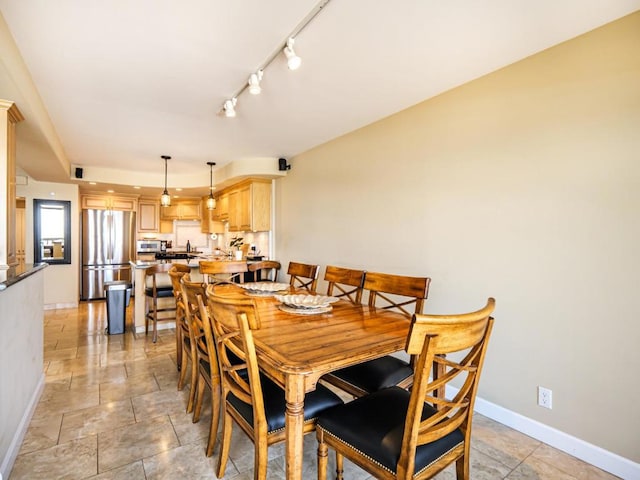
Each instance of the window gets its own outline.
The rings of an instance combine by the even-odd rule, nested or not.
[[[71,242],[70,201],[62,201],[34,199],[34,263],[71,264]]]

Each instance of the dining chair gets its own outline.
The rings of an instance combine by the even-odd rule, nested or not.
[[[246,261],[209,261],[203,260],[199,262],[199,270],[205,279],[205,283],[244,283],[244,275],[248,270]]]
[[[342,479],[343,461],[344,456],[377,479],[429,479],[455,461],[457,480],[469,480],[469,460],[473,411],[479,381],[494,320],[491,316],[495,306],[494,298],[489,298],[485,307],[475,312],[452,315],[413,315],[405,349],[409,355],[416,356],[414,383],[410,391],[394,386],[383,389],[340,406],[326,410],[318,417],[316,430],[318,443],[318,479],[326,479],[328,446],[336,450],[336,479]],[[432,362],[441,362],[446,371],[444,376],[435,380],[429,380]],[[438,397],[435,392],[456,380],[456,386],[449,397]],[[445,355],[454,353],[459,360],[446,360]]]
[[[345,299],[356,305],[361,304],[363,292],[363,285],[365,274],[365,270],[357,270],[328,265],[325,271],[324,280],[328,282],[327,289],[327,295]]]
[[[180,294],[184,308],[184,319],[180,326],[182,331],[181,338],[181,365],[177,388],[181,391],[184,387],[188,370],[190,373],[190,382],[189,397],[186,411],[191,414],[194,409],[196,397],[199,368],[197,350],[197,342],[199,338],[203,334],[200,330],[196,331],[196,327],[193,322],[193,316],[198,313],[199,307],[196,301],[198,294],[205,295],[205,285],[201,282],[192,282],[189,274],[184,274],[180,280]]]
[[[284,390],[265,376],[260,374],[253,336],[253,331],[260,328],[260,320],[254,298],[243,296],[227,296],[217,295],[208,288],[208,307],[213,324],[221,376],[223,407],[223,423],[217,477],[223,478],[230,449],[233,422],[235,422],[254,443],[254,479],[265,479],[267,471],[267,454],[268,446],[285,440],[285,414],[286,406]],[[306,394],[304,404],[304,434],[315,430],[315,419],[322,410],[341,404],[342,400],[329,389],[318,384],[316,389]],[[242,364],[234,364],[231,360],[234,355],[241,359]]]
[[[186,325],[184,311],[184,305],[182,295],[182,288],[179,280],[186,274],[190,274],[190,266],[183,264],[172,264],[172,267],[169,269],[168,273],[171,280],[173,295],[175,297],[176,305],[176,325],[175,329],[176,335],[176,348],[177,366],[178,372],[182,367],[182,352],[183,336],[186,329]]]
[[[206,299],[206,284],[193,282],[187,283],[183,281],[183,292],[185,296],[186,315],[192,330],[192,338],[195,344],[196,359],[195,368],[197,372],[197,390],[195,394],[195,401],[192,421],[195,423],[199,421],[204,398],[205,388],[209,387],[211,402],[211,419],[206,452],[206,456],[212,456],[215,446],[220,415],[221,397],[219,369],[216,350],[207,310],[205,305]]]
[[[248,264],[248,271],[254,273],[254,281],[258,282],[261,281],[267,281],[276,282],[279,271],[281,267],[280,262],[272,260],[265,260]]]
[[[411,363],[391,355],[381,357],[335,371],[323,376],[322,379],[332,384],[356,397],[371,393],[380,389],[395,385],[405,388],[412,386],[413,370]],[[429,277],[413,277],[371,272],[366,272],[363,287],[369,292],[368,305],[372,308],[397,311],[410,320],[413,313],[422,314],[424,303],[427,297],[430,281]]]
[[[149,322],[153,322],[153,342],[157,343],[157,322],[163,320],[176,320],[177,310],[172,284],[168,272],[174,265],[170,263],[161,263],[146,268],[145,275],[145,334],[148,334]],[[173,313],[173,315],[160,318],[158,313]]]
[[[290,276],[290,285],[295,288],[307,290],[310,293],[316,293],[317,282],[319,269],[318,265],[305,264],[294,262],[289,263],[287,274]]]

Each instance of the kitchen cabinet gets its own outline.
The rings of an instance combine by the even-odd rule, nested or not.
[[[4,231],[5,236],[0,242],[0,252],[4,251],[0,257],[0,266],[7,265],[16,265],[18,261],[16,250],[16,184],[15,165],[16,143],[16,124],[25,119],[13,101],[0,100],[0,128],[2,143],[0,147],[0,205],[4,204],[0,213],[0,225],[5,226]]]
[[[229,217],[229,196],[228,192],[221,192],[216,198],[216,207],[212,214],[212,218],[214,221],[223,222],[228,221]]]
[[[160,207],[160,216],[161,220],[201,220],[201,203],[199,199],[184,199],[186,200],[173,201],[172,205],[165,207]]]
[[[157,233],[160,228],[160,217],[159,212],[160,208],[160,204],[158,200],[150,199],[141,199],[138,202],[138,232],[145,233]]]
[[[214,220],[214,214],[215,210],[208,210],[207,205],[208,196],[202,197],[201,204],[202,217],[201,222],[201,233],[224,233],[225,231],[224,224],[220,221]],[[217,201],[216,206],[217,208]]]
[[[18,200],[16,212],[16,259],[20,268],[23,268],[25,264],[25,199]]]
[[[250,180],[241,183],[233,187],[228,193],[228,213],[229,231],[233,232],[240,231],[266,231],[270,230],[271,224],[271,180]]]
[[[94,195],[81,195],[81,209],[88,209],[115,210],[124,211],[136,211],[137,197],[124,197],[116,196]]]

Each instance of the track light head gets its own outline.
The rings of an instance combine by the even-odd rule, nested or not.
[[[296,55],[293,46],[295,41],[291,36],[287,41],[287,43],[283,51],[287,59],[287,65],[290,70],[297,70],[301,65],[302,61],[300,57]]]
[[[260,94],[262,89],[260,83],[263,77],[263,70],[259,70],[249,76],[248,82],[249,88],[249,92],[254,95]]]
[[[235,117],[236,115],[235,107],[237,103],[237,99],[238,98],[234,97],[233,98],[225,101],[223,107],[224,113],[226,117]]]

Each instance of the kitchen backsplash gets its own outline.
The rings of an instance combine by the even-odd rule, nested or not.
[[[214,238],[200,231],[200,222],[174,220],[174,232],[170,234],[154,234],[154,238],[161,240],[172,241],[172,249],[177,250],[182,250],[186,249],[186,241],[189,240],[192,248],[205,253],[210,253],[217,248],[219,248],[225,251],[229,250],[229,244],[232,238],[238,236],[242,237],[245,244],[256,246],[256,250],[261,255],[269,257],[270,253],[270,232],[226,232],[222,234],[216,234]]]

